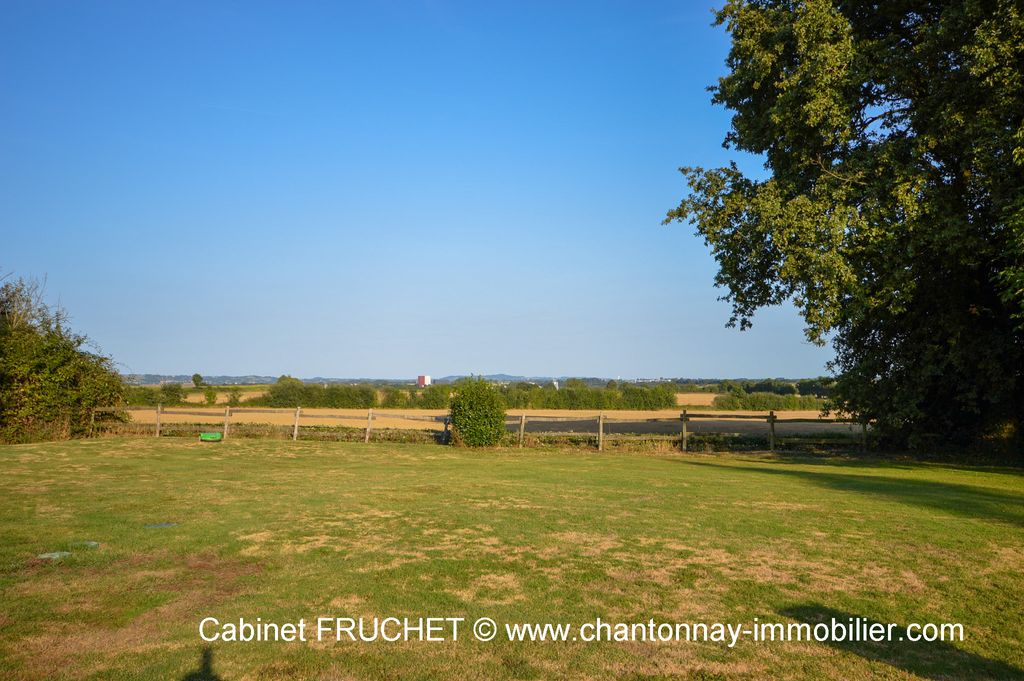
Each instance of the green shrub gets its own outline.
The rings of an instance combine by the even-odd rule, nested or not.
[[[741,390],[714,397],[713,405],[716,409],[733,410],[814,410],[821,409],[824,401],[813,396],[788,395],[766,392],[745,393]]]
[[[144,386],[127,386],[125,394],[125,401],[130,406],[155,406],[161,403],[161,394],[158,388]]]
[[[41,285],[36,282],[20,279],[0,285],[0,442],[25,442],[48,439],[60,439],[88,433],[92,408],[118,404],[123,400],[124,386],[110,358],[90,351],[88,339],[68,329],[66,314],[60,308],[52,309],[43,302]]]
[[[455,387],[456,392],[451,401],[450,411],[452,431],[455,443],[472,447],[497,445],[505,434],[505,403],[499,391],[484,379],[472,378],[458,382]]]
[[[159,400],[164,406],[182,404],[185,400],[185,392],[182,386],[176,383],[165,383],[160,386],[159,391],[160,395]]]
[[[218,397],[218,393],[216,389],[212,386],[207,386],[204,391],[204,397],[206,405],[215,405]]]
[[[440,409],[450,407],[451,391],[451,386],[443,384],[433,384],[425,388],[416,396],[415,400],[411,400],[412,405],[418,408],[431,409]]]
[[[383,389],[383,395],[382,406],[385,408],[398,408],[407,407],[409,403],[409,392],[392,387],[388,387]]]

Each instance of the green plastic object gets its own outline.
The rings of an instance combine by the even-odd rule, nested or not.
[[[222,441],[223,437],[221,432],[204,432],[200,434],[200,441],[205,442],[218,442]]]

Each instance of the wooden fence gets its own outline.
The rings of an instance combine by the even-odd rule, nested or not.
[[[548,416],[523,414],[506,418],[506,428],[518,429],[518,448],[524,447],[527,423],[578,423],[593,420],[596,426],[596,446],[598,451],[603,451],[606,442],[617,440],[644,440],[659,439],[678,440],[682,451],[688,451],[690,435],[688,424],[696,420],[713,420],[720,421],[743,420],[761,421],[766,423],[769,448],[773,452],[776,447],[776,423],[844,423],[860,425],[860,443],[863,450],[867,448],[867,424],[852,419],[836,418],[780,418],[773,410],[767,415],[716,413],[691,413],[684,409],[678,417],[644,419],[608,416],[602,413],[595,417],[567,416]],[[444,423],[443,438],[447,441],[450,430],[450,417],[395,413],[375,414],[373,409],[368,408],[363,427],[365,444],[370,442],[375,419],[401,420]],[[679,423],[678,435],[648,435],[607,433],[605,427],[609,423],[660,423]],[[303,412],[301,406],[294,409],[294,418],[291,430],[291,440],[299,439],[300,419],[319,419],[363,422],[364,417],[358,415],[330,414]],[[226,407],[224,411],[222,437],[228,439],[232,414],[266,413],[271,414],[291,413],[286,409]],[[190,415],[212,417],[212,412],[183,409],[165,409],[159,405],[155,409],[154,435],[160,438],[162,429],[161,419],[162,415]],[[96,413],[127,413],[146,410],[148,408],[107,407],[94,409],[91,416],[90,436],[95,434]],[[534,434],[553,436],[578,435],[582,433],[554,429]]]
[[[370,442],[374,418],[384,418],[437,423],[443,423],[445,434],[449,429],[449,418],[445,416],[432,416],[417,414],[397,414],[389,413],[385,416],[375,415],[373,409],[369,409],[366,416],[338,414],[303,413],[300,406],[294,409],[294,418],[292,428],[292,440],[298,439],[301,418],[310,419],[361,421],[365,420],[365,431],[364,442]],[[264,413],[271,414],[291,413],[288,409],[229,407],[224,407],[222,439],[228,439],[232,414]],[[154,435],[160,438],[162,430],[162,415],[187,415],[200,416],[208,418],[214,415],[211,411],[201,411],[185,409],[165,409],[159,404],[155,410]],[[128,413],[148,410],[148,408],[116,407],[95,408],[91,416],[90,435],[95,434],[95,415],[102,412],[113,413]]]

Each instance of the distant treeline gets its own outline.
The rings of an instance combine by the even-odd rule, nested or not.
[[[731,410],[819,410],[823,404],[823,399],[810,395],[788,394],[781,394],[770,392],[757,392],[749,393],[737,391],[719,395],[714,398],[713,405],[716,409]]]
[[[825,377],[793,381],[788,381],[775,379],[753,380],[724,380],[715,385],[715,392],[730,394],[735,393],[770,393],[778,395],[795,395],[825,398],[830,396],[834,381]]]
[[[283,376],[269,386],[265,394],[243,400],[241,391],[231,391],[229,404],[235,406],[240,402],[246,406],[288,408],[391,408],[448,409],[451,396],[459,384],[437,384],[418,389],[389,386],[382,388],[369,384],[311,384],[289,376]],[[641,383],[607,381],[600,387],[580,379],[569,379],[556,388],[554,382],[543,385],[520,381],[497,387],[508,408],[517,409],[661,410],[675,408],[679,383]],[[714,407],[722,409],[766,410],[817,409],[828,395],[830,386],[828,379],[810,379],[794,382],[771,379],[756,381],[723,381],[714,387],[720,393],[714,400]],[[156,387],[131,386],[126,389],[126,401],[132,406],[173,406],[185,403],[187,391],[181,384],[169,383]],[[213,405],[217,391],[207,386],[207,402]]]
[[[186,394],[185,390],[181,384],[173,383],[167,383],[158,387],[138,386],[127,386],[125,393],[126,403],[131,406],[155,406],[159,404],[166,406],[182,404],[185,400]]]
[[[721,393],[714,398],[713,405],[716,409],[729,410],[819,410],[823,405],[825,400],[830,394],[832,386],[831,379],[821,377],[814,379],[806,379],[795,381],[774,379],[756,380],[723,380],[715,386],[717,392]]]
[[[675,394],[677,389],[674,384],[635,384],[610,381],[603,387],[592,387],[581,381],[570,379],[557,389],[551,384],[540,386],[528,383],[515,383],[499,388],[509,408],[522,409],[605,409],[652,410],[671,409],[676,406]]]
[[[309,384],[288,376],[281,376],[263,395],[246,399],[242,403],[246,406],[328,408],[401,408],[446,409],[459,384],[435,384],[422,389],[405,389],[387,386],[381,390],[371,385]],[[611,381],[602,387],[591,387],[582,381],[571,379],[557,389],[553,383],[543,386],[522,382],[497,387],[508,408],[525,409],[610,409],[656,410],[675,408],[676,385],[670,383],[638,385]],[[127,389],[127,403],[134,406],[179,405],[185,402],[186,390],[181,384],[171,383],[155,387],[132,386]]]
[[[283,376],[270,386],[264,395],[246,400],[245,405],[274,407],[343,408],[371,408],[377,406],[377,391],[370,385],[354,385],[330,384],[325,387],[323,384],[307,384],[293,377]]]

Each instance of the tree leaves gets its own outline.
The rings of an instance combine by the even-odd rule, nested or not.
[[[690,192],[665,220],[695,224],[720,266],[716,279],[734,309],[729,323],[748,328],[757,309],[793,299],[805,319],[807,338],[820,344],[831,335],[837,354],[836,406],[876,420],[887,433],[905,440],[929,432],[953,431],[969,439],[1022,419],[1024,376],[1024,18],[1015,3],[943,3],[912,0],[896,3],[757,0],[732,0],[716,14],[733,38],[725,75],[713,89],[713,100],[734,112],[725,145],[763,155],[769,179],[754,181],[735,168],[681,168]]]

